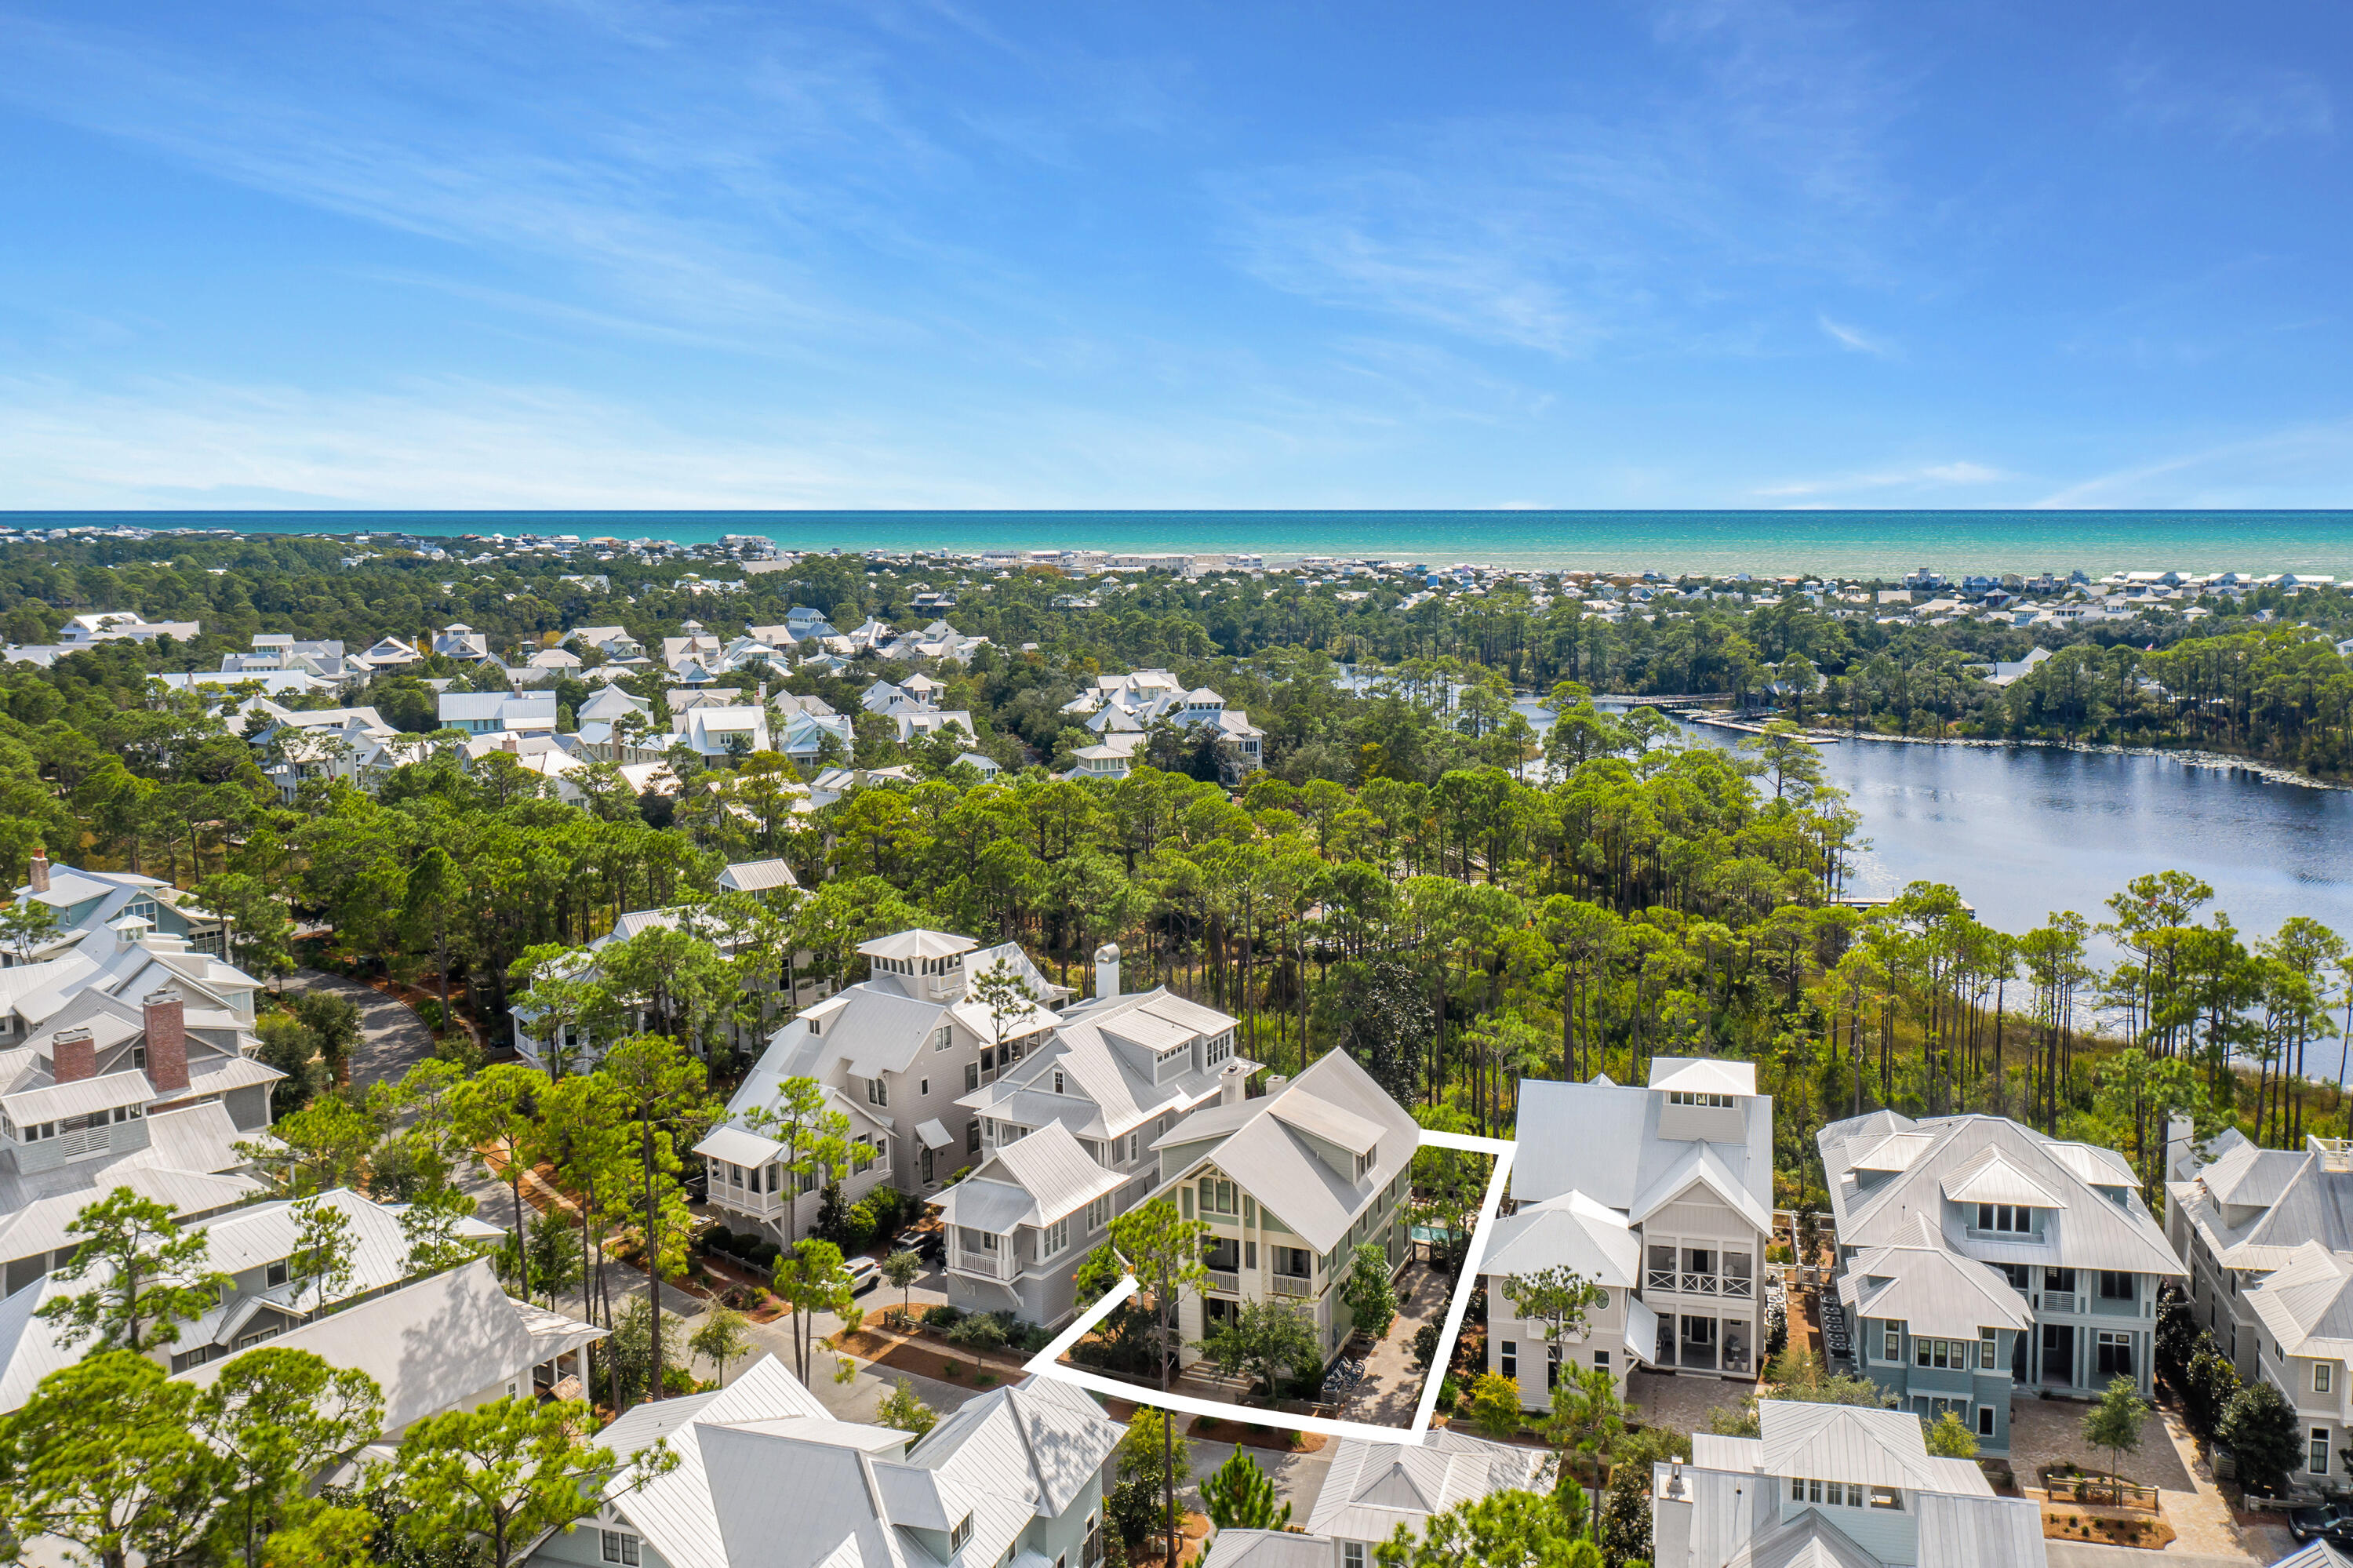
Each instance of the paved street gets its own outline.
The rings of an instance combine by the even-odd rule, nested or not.
[[[282,984],[287,991],[326,991],[347,996],[359,1006],[364,1037],[349,1065],[352,1087],[362,1091],[374,1083],[396,1079],[416,1064],[432,1055],[433,1037],[414,1011],[394,998],[357,981],[320,970],[301,969],[288,975]]]

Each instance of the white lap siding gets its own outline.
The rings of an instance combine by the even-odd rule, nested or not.
[[[1664,1365],[1686,1366],[1684,1318],[1714,1319],[1715,1370],[1736,1376],[1757,1376],[1761,1348],[1761,1276],[1765,1238],[1732,1208],[1709,1197],[1692,1193],[1658,1210],[1642,1223],[1641,1298],[1658,1315],[1662,1333],[1672,1333],[1672,1349],[1662,1356],[1655,1346],[1642,1348]],[[1709,1370],[1699,1356],[1692,1356],[1687,1370]],[[1694,1267],[1694,1253],[1704,1254],[1707,1268]],[[1735,1255],[1746,1275],[1745,1285],[1727,1254]],[[1656,1249],[1672,1249],[1671,1264]],[[1727,1349],[1737,1345],[1737,1361],[1727,1357]]]

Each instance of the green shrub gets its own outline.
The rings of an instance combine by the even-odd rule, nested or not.
[[[923,1314],[922,1320],[926,1327],[944,1330],[952,1329],[962,1320],[964,1314],[960,1309],[949,1305],[943,1304],[928,1308]]]

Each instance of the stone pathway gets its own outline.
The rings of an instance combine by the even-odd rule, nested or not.
[[[1342,1419],[1402,1427],[1410,1426],[1423,1390],[1424,1373],[1413,1362],[1412,1343],[1415,1333],[1426,1321],[1442,1324],[1451,1300],[1445,1275],[1425,1265],[1410,1264],[1399,1279],[1399,1310],[1387,1335],[1367,1353],[1366,1376],[1341,1409]]]

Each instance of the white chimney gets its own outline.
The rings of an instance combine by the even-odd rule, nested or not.
[[[1248,1071],[1240,1062],[1229,1060],[1220,1068],[1219,1086],[1219,1103],[1225,1105],[1240,1104],[1245,1097]]]
[[[1120,950],[1116,944],[1107,942],[1099,948],[1094,954],[1096,996],[1098,1000],[1115,998],[1120,994]]]

